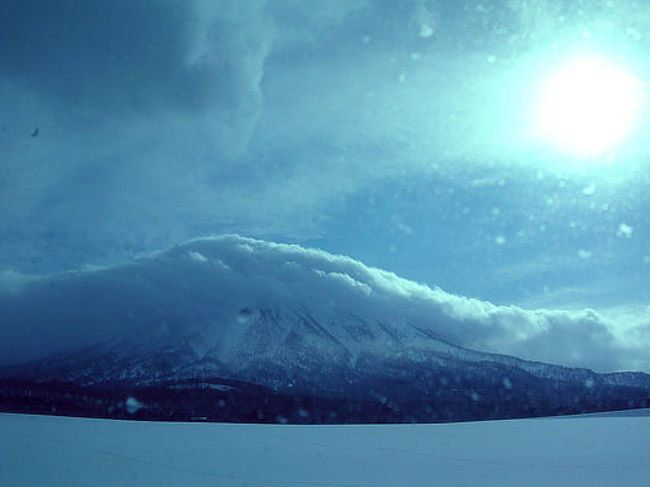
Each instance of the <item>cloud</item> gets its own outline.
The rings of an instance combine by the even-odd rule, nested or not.
[[[632,369],[650,371],[647,351],[650,346],[650,321],[642,317],[634,327],[623,330],[616,321],[604,317],[591,310],[576,311],[528,310],[513,306],[497,306],[487,302],[455,295],[401,278],[392,273],[366,266],[348,257],[334,255],[318,250],[233,236],[196,240],[128,265],[64,274],[29,282],[20,290],[0,295],[0,355],[6,363],[30,359],[64,349],[86,346],[97,341],[129,335],[149,340],[158,333],[173,331],[187,337],[201,322],[224,333],[233,316],[239,316],[242,309],[254,310],[266,307],[307,312],[343,341],[350,341],[340,323],[352,316],[370,324],[384,322],[402,337],[402,346],[418,347],[418,330],[425,330],[449,341],[472,349],[514,355],[522,358],[605,371]]]
[[[129,249],[149,249],[197,234],[197,227],[218,226],[223,220],[240,218],[225,199],[241,200],[247,197],[250,186],[232,183],[228,175],[235,173],[233,158],[241,155],[255,126],[262,102],[260,83],[264,61],[272,43],[272,26],[263,10],[263,2],[158,2],[136,1],[120,5],[101,1],[88,3],[13,2],[5,6],[0,20],[2,77],[0,146],[3,151],[0,218],[3,242],[0,248],[3,264],[38,271],[73,267],[81,249],[89,262],[111,262],[129,255]],[[38,125],[39,136],[31,139],[28,134]]]
[[[24,288],[25,286],[34,281],[38,280],[38,276],[32,276],[9,270],[0,271],[0,295],[11,295],[20,293]]]
[[[31,1],[7,3],[0,18],[0,61],[3,71],[0,91],[3,165],[0,193],[1,266],[17,266],[29,273],[74,267],[81,251],[88,262],[109,263],[209,232],[236,231],[256,235],[317,236],[331,208],[361,187],[431,162],[421,152],[433,150],[437,140],[451,141],[471,131],[462,120],[446,124],[439,115],[457,112],[450,104],[472,102],[465,91],[456,99],[438,95],[460,80],[480,76],[481,65],[424,53],[437,44],[419,45],[419,30],[411,25],[414,12],[423,6],[409,3],[399,7],[366,1],[339,1],[316,5],[297,2],[250,0],[240,2],[199,0],[150,2],[138,0],[120,6],[106,0],[63,4]],[[423,52],[420,62],[410,59],[414,51]],[[28,137],[36,125],[41,129],[38,138]],[[399,85],[401,74],[407,75],[408,85]]]
[[[250,145],[265,107],[264,82],[269,57],[320,45],[321,38],[345,23],[345,18],[364,8],[365,2],[329,2],[326,7],[251,0],[240,2],[196,0],[151,2],[138,0],[121,6],[102,0],[90,3],[12,2],[4,6],[0,22],[0,62],[3,71],[0,83],[2,171],[0,182],[0,267],[16,267],[31,273],[76,267],[79,254],[89,263],[108,263],[123,260],[138,252],[150,250],[214,231],[237,230],[252,234],[314,235],[319,213],[304,210],[321,208],[334,196],[348,193],[357,185],[340,181],[340,167],[330,166],[332,185],[316,188],[314,181],[322,176],[322,166],[296,168],[294,161],[304,155],[292,149],[280,155],[262,140]],[[41,130],[37,138],[28,137],[36,125]]]
[[[556,251],[568,242],[592,254],[591,260],[579,259],[578,270],[620,262],[604,258],[600,247],[612,245],[599,225],[609,216],[576,214],[575,195],[559,187],[553,177],[536,178],[543,164],[523,146],[521,107],[525,106],[534,73],[545,65],[535,50],[560,31],[569,32],[579,16],[581,32],[590,15],[565,2],[469,2],[345,0],[312,3],[293,0],[195,0],[60,2],[7,2],[0,8],[0,154],[0,268],[28,274],[42,274],[94,264],[111,265],[198,236],[231,232],[269,239],[313,243],[465,293],[513,303],[512,293],[535,293],[549,282],[530,262],[547,262],[566,279],[566,267]],[[578,178],[578,206],[634,208],[645,194],[645,178],[624,167]],[[614,234],[622,222],[635,231],[614,244],[640,246],[646,231],[643,222],[624,211],[610,225]],[[593,239],[584,232],[579,243],[565,236],[572,219],[594,231]],[[615,178],[636,180],[639,189],[608,190]],[[643,16],[630,15],[631,8],[618,10],[643,29]],[[481,210],[499,206],[501,214],[482,216]],[[557,27],[558,12],[565,16],[567,27]],[[582,193],[595,180],[595,194]],[[544,259],[536,257],[541,246],[548,251]],[[39,137],[28,136],[38,125]],[[475,277],[476,265],[486,271]]]

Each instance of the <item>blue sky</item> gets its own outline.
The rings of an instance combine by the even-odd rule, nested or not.
[[[120,3],[98,1],[5,1],[0,8],[0,270],[37,275],[86,266],[117,263],[200,236],[230,233],[321,248],[447,291],[508,305],[645,311],[650,290],[649,170],[646,113],[643,108],[628,138],[605,153],[588,157],[567,154],[529,135],[540,82],[573,56],[597,55],[625,67],[647,86],[648,8],[644,2],[587,2],[370,1],[136,1]]]

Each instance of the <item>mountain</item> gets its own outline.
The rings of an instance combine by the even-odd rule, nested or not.
[[[23,329],[14,341],[20,351],[20,339],[39,337],[29,359],[0,368],[0,406],[3,410],[149,419],[321,422],[440,421],[561,414],[647,406],[650,401],[650,375],[632,372],[607,374],[471,349],[468,344],[483,346],[530,332],[531,320],[558,320],[561,314],[533,312],[462,298],[407,281],[344,257],[298,247],[232,236],[194,241],[124,266],[76,272],[28,282],[4,295],[0,303],[3,329]],[[595,318],[588,313],[578,316],[565,314],[567,322]],[[512,317],[520,317],[520,323],[512,326]]]

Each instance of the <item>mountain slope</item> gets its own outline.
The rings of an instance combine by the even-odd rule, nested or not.
[[[295,403],[313,419],[316,411],[302,403],[328,403],[338,420],[383,421],[472,419],[592,411],[646,405],[650,396],[650,376],[640,373],[598,374],[588,369],[555,365],[487,352],[542,342],[564,330],[575,334],[577,329],[599,330],[599,317],[591,311],[580,314],[521,310],[459,297],[398,278],[393,274],[366,267],[351,259],[312,250],[231,236],[195,241],[126,266],[73,273],[37,281],[0,299],[3,329],[26,329],[25,337],[42,340],[41,356],[0,368],[5,408],[20,408],[21,399],[39,411],[52,407],[82,414],[95,408],[87,402],[110,400],[114,411],[126,411],[124,398],[136,394],[157,403],[138,413],[156,419],[196,416],[247,421],[258,412],[268,420],[284,409],[277,404]],[[229,414],[213,416],[210,401],[238,404]],[[193,391],[194,403],[185,406],[177,391]],[[282,415],[300,419],[294,408]],[[67,394],[77,398],[72,404],[63,401]],[[56,398],[55,405],[48,403],[47,396]],[[24,398],[43,397],[35,402]]]
[[[259,321],[256,315],[265,311],[281,313],[282,321],[303,321],[303,329],[309,326],[310,317],[331,337],[330,344],[342,353],[341,344],[352,355],[366,350],[389,351],[411,344],[417,345],[422,337],[435,337],[465,348],[517,356],[525,359],[603,371],[620,370],[650,370],[650,355],[641,340],[621,337],[621,327],[590,310],[578,311],[526,310],[513,306],[501,306],[455,295],[409,281],[388,272],[368,267],[352,259],[294,245],[278,244],[234,236],[196,240],[123,266],[78,271],[37,279],[6,278],[0,286],[0,365],[34,360],[53,353],[123,338],[160,346],[173,335],[183,339],[194,333],[202,338],[193,345],[201,349],[219,343],[220,353],[228,355],[228,344],[236,344]],[[265,330],[267,338],[279,339],[291,326]]]

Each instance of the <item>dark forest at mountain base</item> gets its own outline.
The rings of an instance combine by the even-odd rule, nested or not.
[[[278,391],[252,384],[221,379],[173,382],[144,387],[126,383],[95,386],[81,386],[70,383],[9,379],[0,381],[0,411],[22,413],[121,419],[167,421],[200,421],[254,423],[323,424],[360,423],[426,423],[499,419],[562,415],[648,407],[650,403],[650,390],[618,386],[577,387],[566,383],[549,383],[550,389],[510,390],[477,386],[465,388],[463,383],[451,388],[441,388],[416,397],[407,384],[391,384],[392,393],[389,397],[367,390],[350,397],[316,395]]]

